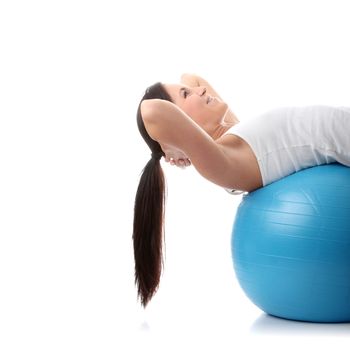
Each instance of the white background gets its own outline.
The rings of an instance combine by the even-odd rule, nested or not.
[[[131,236],[134,197],[140,173],[149,158],[149,150],[138,134],[135,119],[137,104],[147,86],[157,81],[177,82],[182,72],[198,73],[212,83],[239,118],[243,119],[277,106],[315,103],[349,105],[350,58],[349,43],[350,26],[348,1],[332,0],[206,1],[166,0],[130,1],[18,1],[13,0],[0,2],[0,326],[0,349],[194,349],[201,348],[230,349],[256,346],[273,349],[299,347],[340,348],[349,341],[350,325],[322,325],[285,321],[266,316],[243,295],[233,272],[230,248],[231,227],[239,200],[199,176],[194,169],[180,170],[163,163],[168,185],[165,268],[159,291],[147,309],[143,310],[137,301],[133,272],[133,256]]]

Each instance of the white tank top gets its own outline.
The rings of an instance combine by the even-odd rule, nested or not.
[[[350,166],[350,108],[346,107],[313,106],[293,107],[276,109],[254,118],[248,119],[240,122],[228,130],[225,134],[233,134],[238,136],[248,143],[257,158],[264,186],[295,172],[308,167],[335,162]]]

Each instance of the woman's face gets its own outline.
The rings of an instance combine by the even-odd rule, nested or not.
[[[182,110],[195,122],[205,130],[210,132],[210,130],[222,122],[223,119],[228,107],[226,103],[217,98],[207,94],[205,87],[201,86],[197,87],[191,87],[180,84],[163,84],[165,89],[171,97],[173,102]]]

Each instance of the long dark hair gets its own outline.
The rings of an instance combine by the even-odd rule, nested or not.
[[[145,307],[158,289],[163,263],[163,257],[162,248],[164,236],[165,187],[165,180],[163,171],[160,164],[160,159],[164,154],[159,143],[152,139],[148,134],[145,128],[141,113],[141,102],[144,100],[157,98],[173,102],[161,83],[156,83],[148,88],[142,98],[137,110],[137,124],[141,135],[149,147],[152,155],[142,172],[136,194],[134,210],[133,235],[133,239],[135,266],[135,283],[137,287],[138,295],[141,300],[141,304]]]

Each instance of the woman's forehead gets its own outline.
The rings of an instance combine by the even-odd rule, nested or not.
[[[181,89],[185,88],[189,88],[188,87],[187,85],[179,84],[166,84],[168,83],[164,84],[163,85],[165,89],[169,94],[174,101],[174,102],[181,97],[180,93]]]
[[[185,85],[180,84],[166,83],[164,84],[163,84],[166,90],[170,92],[175,92],[175,93],[179,91],[181,88],[185,86]]]

